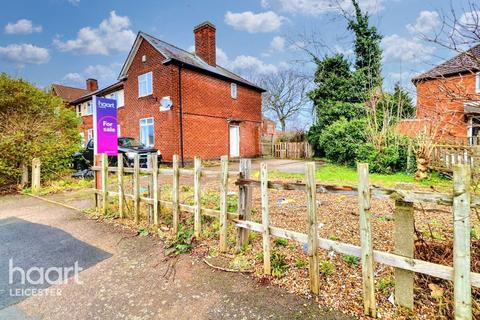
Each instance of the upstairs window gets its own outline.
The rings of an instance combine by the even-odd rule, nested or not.
[[[237,84],[233,83],[231,83],[231,98],[236,99],[237,99]]]
[[[92,115],[93,113],[93,106],[90,100],[89,102],[88,100],[87,105],[87,115]]]
[[[480,93],[480,72],[477,72],[476,75],[476,93]]]
[[[82,116],[82,112],[81,107],[82,107],[81,104],[80,104],[76,106],[76,111],[77,117],[81,117]]]
[[[138,76],[138,91],[139,97],[142,97],[150,95],[153,93],[152,86],[152,72],[149,72]]]

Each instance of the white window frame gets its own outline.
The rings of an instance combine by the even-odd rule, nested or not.
[[[92,139],[94,138],[94,129],[92,128],[90,129],[88,129],[87,132],[87,136],[88,138],[87,143]]]
[[[478,94],[480,94],[480,72],[477,72],[476,75],[476,83],[475,92]]]
[[[154,146],[155,138],[155,134],[154,119],[153,117],[149,117],[147,118],[143,118],[139,120],[139,125],[140,131],[139,135],[140,139],[139,138],[140,142],[147,146],[152,147]],[[149,127],[147,126],[152,126],[152,130],[153,134],[152,137],[152,141],[148,141],[149,137],[148,139],[148,135],[146,139],[145,140],[142,136],[142,128],[145,127]]]
[[[121,135],[121,128],[120,124],[117,124],[117,137],[120,137]]]
[[[233,99],[237,99],[238,93],[238,87],[236,83],[231,83],[230,90],[232,100]]]
[[[76,110],[77,117],[81,117],[82,115],[82,108],[81,104],[79,104],[75,106]]]
[[[86,104],[87,108],[86,106],[87,110],[87,115],[92,115],[93,113],[93,106],[92,101],[87,101]]]
[[[148,96],[153,94],[153,76],[152,72],[148,72],[138,76],[138,97],[143,97]]]

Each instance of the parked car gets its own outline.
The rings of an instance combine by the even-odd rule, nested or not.
[[[124,166],[129,167],[133,167],[135,154],[139,154],[140,167],[147,167],[148,155],[151,154],[157,154],[159,163],[161,162],[162,156],[159,150],[146,146],[133,138],[129,137],[120,137],[118,140],[118,152],[124,155],[123,156]],[[84,150],[79,151],[73,155],[73,167],[77,170],[82,170],[90,168],[94,163],[94,140],[90,138]],[[109,165],[113,166],[117,166],[117,156],[108,156]]]

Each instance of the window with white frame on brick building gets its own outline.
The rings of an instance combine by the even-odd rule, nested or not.
[[[151,147],[155,146],[154,145],[154,119],[152,118],[142,118],[144,119],[140,119],[140,142],[145,145]]]
[[[94,134],[94,130],[92,129],[88,129],[87,135],[88,133],[88,140],[89,142],[92,138],[93,140]]]
[[[138,76],[138,96],[141,97],[147,96],[152,94],[153,92],[152,88],[153,86],[152,72],[149,72]]]

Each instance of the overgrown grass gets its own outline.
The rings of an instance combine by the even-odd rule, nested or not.
[[[437,188],[450,188],[452,185],[452,181],[442,177],[436,173],[431,173],[430,178],[422,181],[415,180],[414,175],[405,173],[383,174],[372,173],[369,175],[371,184],[386,187],[393,187],[397,183],[412,183],[419,187],[424,187],[422,188],[433,186]],[[356,185],[358,182],[358,176],[355,168],[328,163],[318,167],[316,174],[316,178],[319,183],[328,183],[344,185]],[[291,179],[304,180],[304,174],[298,173],[287,173],[275,170],[271,170],[269,173],[269,179]]]

